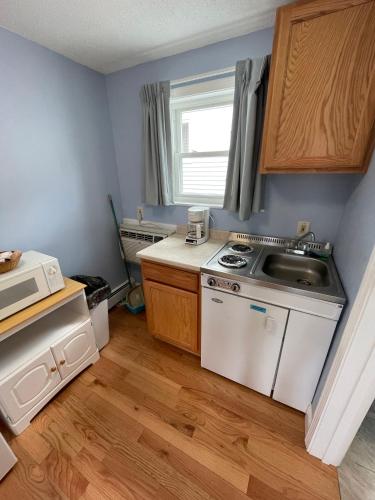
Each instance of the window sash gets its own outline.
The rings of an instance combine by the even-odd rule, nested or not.
[[[178,168],[175,168],[175,175],[174,198],[175,202],[188,203],[189,198],[196,201],[201,200],[201,203],[210,203],[221,207],[223,203],[223,194],[219,193],[214,194],[211,189],[211,192],[198,191],[194,193],[188,192],[184,192],[183,188],[184,180],[184,173],[183,160],[186,158],[225,158],[228,162],[228,151],[222,151],[205,153],[202,155],[198,153],[176,153],[175,158],[175,164]],[[206,167],[206,172],[210,169]],[[220,171],[218,175],[220,176]]]
[[[208,95],[192,96],[171,100],[172,127],[173,161],[173,169],[172,173],[173,179],[173,201],[177,204],[204,204],[219,207],[223,207],[224,195],[213,195],[209,193],[192,193],[186,194],[182,192],[183,184],[183,158],[203,158],[224,157],[228,158],[229,151],[207,151],[186,153],[182,152],[182,112],[200,109],[215,108],[224,105],[229,105],[233,104],[233,95],[234,89],[218,92],[212,92]]]

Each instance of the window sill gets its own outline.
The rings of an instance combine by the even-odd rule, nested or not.
[[[187,207],[194,206],[199,206],[218,209],[223,209],[223,205],[215,204],[211,203],[193,202],[195,201],[188,202],[176,201],[171,204],[174,206],[189,206]]]

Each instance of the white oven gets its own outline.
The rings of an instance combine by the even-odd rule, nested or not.
[[[34,251],[27,251],[22,256],[19,265],[13,270],[0,275],[0,320],[5,318],[59,290],[64,288],[64,282],[58,261],[56,258]]]

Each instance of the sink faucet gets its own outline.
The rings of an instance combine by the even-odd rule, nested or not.
[[[311,231],[307,232],[309,233],[304,234],[295,240],[294,239],[294,244],[292,248],[285,249],[287,253],[292,253],[301,255],[305,255],[308,251],[308,247],[307,242],[305,243],[301,243],[309,236],[311,237],[311,241],[314,242],[316,241],[315,233]]]
[[[311,236],[311,241],[314,242],[316,241],[315,233],[311,231],[310,231],[300,236],[296,241],[296,247],[298,247],[300,242],[301,242],[307,238],[309,236]]]

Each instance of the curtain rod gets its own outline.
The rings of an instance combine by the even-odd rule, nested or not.
[[[178,86],[182,84],[194,82],[194,81],[203,79],[210,78],[217,76],[225,75],[227,73],[233,73],[235,70],[235,66],[231,66],[231,67],[224,68],[222,69],[204,73],[197,74],[187,77],[179,79],[173,80],[171,82],[171,86]]]

